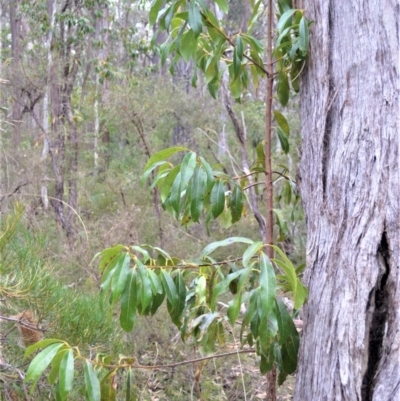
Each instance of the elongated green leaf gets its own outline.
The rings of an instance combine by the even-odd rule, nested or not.
[[[193,30],[191,29],[182,35],[182,37],[179,50],[185,62],[187,62],[196,55],[197,47],[197,38]]]
[[[278,81],[277,88],[278,98],[282,106],[286,106],[288,102],[289,98],[290,89],[289,84],[287,73],[287,72],[280,71],[278,75]]]
[[[161,164],[161,165],[158,169],[157,173],[154,179],[149,188],[150,191],[157,186],[160,188],[162,183],[164,179],[169,173],[171,171],[172,167],[171,163],[167,162]]]
[[[65,347],[67,346],[64,346],[59,349],[57,353],[52,360],[50,365],[51,367],[48,377],[49,384],[52,385],[55,383],[59,376],[59,371],[61,362],[65,354],[68,350],[69,349]]]
[[[141,180],[142,184],[145,182],[150,175],[155,169],[164,165],[169,165],[169,163],[165,161],[159,161],[159,162],[152,164],[149,169],[147,169],[143,175]]]
[[[306,52],[308,51],[309,41],[309,34],[308,23],[304,16],[302,17],[300,21],[299,28],[299,47],[302,52]]]
[[[201,253],[201,257],[204,257],[210,254],[216,250],[217,248],[231,245],[236,243],[240,243],[253,244],[253,240],[243,237],[231,237],[224,240],[214,242],[206,246]]]
[[[152,287],[153,295],[160,294],[163,292],[162,284],[159,278],[155,272],[151,269],[148,269],[147,271],[149,278],[151,282]]]
[[[179,215],[181,206],[180,202],[181,198],[181,190],[180,192],[181,184],[181,172],[179,172],[176,176],[171,188],[171,194],[169,200],[170,204],[175,211],[177,215]]]
[[[293,14],[298,10],[294,9],[289,9],[280,17],[277,25],[277,29],[278,33],[280,33],[286,28],[291,25],[292,18]]]
[[[276,279],[274,270],[272,265],[269,259],[266,254],[262,252],[260,258],[260,297],[261,319],[265,318],[265,322],[269,315],[269,311],[271,311],[275,304],[276,286]]]
[[[243,266],[247,267],[254,255],[262,249],[263,243],[260,241],[256,241],[258,242],[254,242],[251,246],[247,248],[243,255],[243,262],[242,260]]]
[[[242,82],[240,78],[241,77],[235,77],[237,78],[232,81],[231,81],[229,85],[229,89],[233,98],[235,99],[239,99],[242,93]],[[234,76],[234,75],[235,74],[231,75]]]
[[[140,260],[136,260],[137,266],[138,266],[139,276],[141,280],[141,284],[140,295],[141,303],[143,310],[146,310],[149,305],[150,305],[152,298],[152,285],[150,280],[147,274],[147,270],[145,266],[142,264]]]
[[[241,36],[239,34],[236,39],[235,47],[236,51],[236,54],[240,61],[242,61],[243,57],[244,49],[243,40]]]
[[[207,177],[205,172],[203,168],[197,167],[194,173],[193,180],[191,188],[191,214],[193,222],[198,222],[200,216],[203,209],[203,202],[205,194],[206,185]]]
[[[200,11],[197,4],[195,0],[190,0],[189,11],[189,23],[191,28],[195,34],[196,38],[199,36],[202,31],[202,21]]]
[[[100,257],[99,266],[99,271],[101,272],[110,264],[114,257],[115,257],[121,254],[122,249],[126,248],[125,246],[121,245],[116,245],[115,247],[109,248],[106,249],[101,252],[97,253],[94,257],[92,261],[97,258]]]
[[[181,315],[185,308],[186,303],[186,288],[184,280],[182,271],[179,271],[177,275],[175,276],[173,280],[176,286],[177,294],[178,296],[177,301],[174,305],[167,301],[168,310],[170,314],[172,322],[178,327],[181,327]]]
[[[150,260],[150,256],[147,250],[142,246],[134,246],[136,245],[132,246],[129,248],[140,253],[143,255],[143,262],[145,263]]]
[[[290,336],[298,336],[297,330],[291,317],[288,312],[286,307],[284,303],[280,297],[275,298],[276,299],[278,328],[279,329],[278,340],[281,345],[285,344],[288,340]]]
[[[244,273],[244,270],[239,270],[229,274],[220,282],[214,287],[210,304],[210,307],[211,311],[215,311],[216,304],[218,296],[225,292],[229,286],[229,285],[232,281],[237,279],[239,277]]]
[[[38,342],[32,345],[27,348],[24,355],[24,359],[25,359],[35,351],[38,349],[47,347],[48,346],[55,343],[59,343],[66,344],[66,343],[58,339],[45,339],[43,340]]]
[[[307,289],[301,282],[297,276],[296,270],[291,261],[278,246],[272,245],[273,249],[278,253],[282,260],[273,259],[274,263],[275,263],[282,269],[285,274],[285,278],[288,282],[290,286],[290,291],[294,292],[293,293],[294,303],[294,309],[299,309],[304,303],[307,297],[308,293]]]
[[[161,270],[162,275],[161,276],[165,292],[166,292],[168,301],[172,304],[170,305],[175,305],[178,301],[178,295],[177,291],[176,286],[172,278],[168,272],[164,270]]]
[[[156,153],[151,157],[150,158],[146,164],[144,171],[147,171],[148,168],[153,165],[153,164],[166,159],[179,152],[188,150],[187,148],[181,147],[174,147],[170,148],[164,149]]]
[[[176,178],[176,177],[180,171],[181,165],[177,165],[172,169],[164,180],[162,184],[160,189],[160,193],[161,201],[164,203],[167,199],[171,191],[172,187],[173,184]]]
[[[238,186],[236,184],[230,196],[230,206],[232,217],[232,223],[239,221],[242,215],[243,205],[243,192],[241,188]]]
[[[226,0],[215,0],[216,5],[217,4],[221,11],[222,11],[226,14],[228,13],[229,9],[228,4]]]
[[[242,292],[238,292],[235,296],[229,303],[229,305],[227,310],[227,314],[229,321],[232,326],[235,324],[237,318],[238,318],[240,311],[241,304],[242,298]]]
[[[65,354],[62,360],[60,365],[59,376],[59,391],[60,397],[62,401],[66,400],[68,395],[72,389],[72,385],[74,377],[74,355],[72,350],[70,348]]]
[[[57,353],[60,348],[64,346],[64,343],[53,343],[41,351],[32,361],[29,366],[25,379],[26,383],[27,382],[32,380],[31,391],[32,393],[34,389],[38,380],[44,371],[48,366]]]
[[[150,313],[152,316],[156,313],[158,309],[164,301],[166,293],[163,290],[162,293],[158,293],[153,296],[153,301],[151,306]]]
[[[290,132],[290,128],[288,123],[284,115],[278,111],[273,111],[275,119],[279,126],[284,132],[289,138]]]
[[[112,279],[116,269],[117,264],[121,261],[120,260],[124,258],[124,255],[120,253],[120,254],[114,257],[104,270],[102,274],[101,281],[101,295],[104,296],[108,291],[110,287]]]
[[[212,214],[215,220],[222,212],[223,212],[225,204],[225,188],[224,184],[221,180],[217,180],[219,181],[216,181],[212,189],[211,196]]]
[[[201,305],[205,303],[206,301],[206,295],[207,285],[206,278],[205,276],[201,276],[197,278],[196,289],[195,288],[196,297],[196,305]]]
[[[215,179],[214,181],[213,171],[211,167],[207,161],[202,157],[200,155],[200,161],[206,173],[207,177],[207,188],[208,192],[213,186]]]
[[[196,153],[192,152],[188,152],[185,156],[181,164],[181,186],[180,190],[182,191],[186,189],[187,184],[192,177],[195,170],[196,164]]]
[[[121,295],[121,300],[120,325],[124,331],[129,332],[133,329],[134,324],[136,315],[137,297],[137,274],[135,269],[130,269],[128,273],[125,287]]]
[[[219,72],[217,60],[215,60],[215,58],[210,56],[207,61],[207,63],[206,68],[204,73],[206,80],[207,84],[209,84],[217,80]]]
[[[256,38],[250,35],[245,34],[241,34],[242,38],[246,43],[248,43],[253,50],[261,54],[263,53],[264,49],[264,47],[262,43]]]
[[[130,257],[128,253],[124,253],[119,259],[115,268],[115,271],[112,278],[111,288],[112,294],[112,302],[115,303],[119,298],[121,294],[125,287],[127,276],[129,271]]]
[[[242,321],[242,325],[240,335],[241,342],[243,342],[243,333],[246,328],[250,323],[254,317],[257,312],[258,297],[259,287],[258,289],[253,291],[250,297],[250,300],[245,313]]]
[[[126,394],[125,401],[131,401],[131,388],[132,374],[132,370],[130,367],[127,372],[126,389]]]
[[[105,377],[103,377],[100,383],[101,397],[101,401],[116,401],[116,388],[114,380],[115,380],[116,376],[116,370],[113,370],[108,373]]]
[[[162,0],[154,0],[151,6],[149,14],[149,22],[152,27],[155,23],[157,19],[158,13],[160,9],[162,4]]]
[[[276,128],[279,140],[281,145],[282,150],[286,155],[289,151],[289,142],[287,137],[284,131],[278,126]]]
[[[101,398],[100,383],[96,373],[93,368],[92,364],[88,361],[86,361],[84,367],[84,376],[86,388],[86,397],[88,401],[100,401]]]

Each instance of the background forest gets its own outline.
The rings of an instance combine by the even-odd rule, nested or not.
[[[232,177],[239,177],[257,158],[257,144],[263,140],[265,121],[264,83],[249,86],[239,102],[231,98],[223,83],[216,99],[209,95],[204,77],[199,75],[194,87],[192,64],[181,61],[172,69],[168,58],[162,66],[159,45],[164,39],[160,33],[151,43],[153,32],[149,25],[149,3],[145,1],[69,0],[21,1],[1,0],[0,5],[0,192],[1,236],[0,240],[1,342],[0,391],[4,400],[31,399],[55,399],[52,385],[42,378],[33,397],[23,381],[29,361],[23,360],[25,341],[22,321],[40,324],[45,338],[59,338],[80,347],[81,352],[134,356],[141,364],[164,365],[200,357],[196,344],[181,341],[178,331],[165,316],[165,306],[153,317],[140,317],[131,333],[124,333],[99,298],[100,275],[96,264],[90,263],[96,253],[115,244],[153,244],[166,250],[173,256],[189,261],[210,243],[233,235],[261,240],[260,227],[255,216],[265,210],[263,191],[255,183],[247,198],[245,218],[232,225],[229,219],[211,222],[209,234],[203,225],[195,224],[185,228],[163,211],[157,193],[141,183],[144,168],[150,156],[159,150],[173,146],[186,146]],[[134,396],[142,400],[183,400],[192,399],[223,400],[263,399],[265,388],[254,355],[238,354],[227,358],[152,371],[135,371],[132,383]],[[296,265],[303,263],[305,232],[300,204],[292,202],[297,193],[282,177],[296,178],[299,119],[295,97],[286,113],[290,128],[290,154],[282,152],[282,142],[273,137],[273,169],[278,172],[274,185],[277,213],[276,240]],[[226,19],[231,33],[245,30],[251,13],[250,2],[232,0]],[[228,352],[240,349],[234,328],[220,351]],[[263,43],[265,27],[261,18],[251,33]],[[290,378],[279,396],[281,400],[292,399]],[[82,389],[77,385],[70,399],[83,399]],[[225,258],[234,253],[235,247],[222,250],[218,256]]]

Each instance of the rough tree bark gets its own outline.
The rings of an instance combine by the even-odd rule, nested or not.
[[[300,185],[308,232],[306,283],[310,293],[304,312],[305,323],[298,370],[295,400],[400,401],[400,293],[399,132],[399,0],[332,1],[306,0],[304,4],[309,19],[314,21],[310,42],[310,59],[302,80],[302,158],[300,168]]]

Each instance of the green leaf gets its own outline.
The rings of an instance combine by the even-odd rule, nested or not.
[[[207,84],[209,84],[218,80],[219,71],[218,68],[218,63],[216,59],[214,57],[210,56],[207,61],[206,68],[205,72],[204,73],[206,80]]]
[[[287,137],[284,131],[278,126],[276,128],[279,140],[281,145],[282,150],[286,155],[289,151],[289,142]]]
[[[155,272],[151,269],[148,269],[147,271],[149,278],[151,282],[152,287],[153,295],[160,294],[164,293],[163,292],[162,284],[159,278]]]
[[[284,115],[278,111],[274,111],[273,113],[276,121],[279,126],[289,138],[290,135],[290,128],[288,123]]]
[[[274,310],[275,305],[276,285],[276,279],[274,269],[269,259],[265,253],[261,253],[260,260],[260,291],[259,296],[260,302],[259,306],[260,308],[259,312],[261,321],[266,322],[270,317],[270,312]],[[266,326],[265,324],[262,326]]]
[[[217,248],[226,246],[231,245],[235,243],[240,243],[253,244],[253,240],[243,237],[231,237],[224,240],[214,242],[206,246],[201,253],[201,257],[204,257],[210,254],[216,250]]]
[[[99,271],[102,272],[111,262],[114,258],[115,257],[121,254],[122,249],[126,248],[125,246],[121,245],[116,245],[115,247],[109,248],[106,249],[101,252],[97,253],[94,257],[92,261],[97,258],[100,257],[99,266]]]
[[[181,192],[186,189],[187,184],[192,177],[196,167],[196,153],[192,152],[190,152],[185,155],[181,164],[181,185],[180,190]]]
[[[289,84],[288,77],[286,72],[281,71],[278,75],[278,81],[277,88],[278,98],[282,106],[286,106],[288,102],[289,98],[290,90]]]
[[[180,42],[180,46],[179,50],[185,62],[188,62],[190,59],[195,57],[197,49],[197,38],[193,30],[191,29],[184,33]]]
[[[230,82],[229,87],[229,89],[233,98],[235,99],[239,99],[242,93],[242,82],[239,76],[237,78]]]
[[[239,221],[242,215],[243,205],[243,192],[241,188],[237,185],[236,184],[230,196],[230,206],[232,217],[232,223]]]
[[[212,189],[211,196],[212,214],[215,220],[222,212],[223,212],[225,204],[225,188],[224,184],[221,180],[217,180],[219,181],[216,181]]]
[[[227,310],[227,314],[229,321],[232,326],[235,324],[236,320],[239,315],[240,311],[242,297],[242,293],[240,290],[235,296],[229,303],[228,309]]]
[[[112,278],[111,288],[112,296],[112,303],[115,303],[119,298],[121,294],[125,287],[127,277],[129,271],[130,257],[129,253],[125,253],[120,256],[116,266],[115,271]]]
[[[309,34],[308,23],[305,17],[302,17],[300,21],[299,28],[299,46],[300,50],[304,53],[308,51],[309,41]]]
[[[53,385],[59,376],[59,371],[61,362],[64,356],[68,349],[65,345],[59,349],[56,355],[52,360],[51,363],[51,367],[50,371],[48,375],[48,381],[50,385]]]
[[[229,274],[220,282],[215,286],[212,295],[210,306],[211,311],[215,311],[216,303],[218,296],[225,292],[232,281],[235,280],[244,273],[244,272],[243,268],[242,270],[235,271]]]
[[[294,302],[294,308],[299,309],[304,303],[307,297],[308,293],[306,288],[299,279],[296,274],[296,270],[291,262],[278,246],[272,245],[273,249],[278,253],[282,260],[273,259],[274,263],[276,263],[282,270],[285,274],[284,278],[288,281],[291,290],[293,294]]]
[[[162,0],[154,0],[151,6],[149,14],[149,23],[152,27],[154,25],[157,19],[158,13],[160,9],[162,4]]]
[[[142,306],[142,310],[146,310],[149,305],[150,305],[152,298],[152,285],[150,280],[147,274],[147,270],[145,266],[142,264],[140,260],[136,260],[137,266],[138,266],[139,276],[141,280],[140,297],[140,302]]]
[[[181,209],[180,199],[181,201],[181,190],[180,192],[181,184],[181,172],[179,172],[176,176],[171,188],[171,194],[169,198],[169,202],[172,207],[175,211],[178,217]]]
[[[105,293],[108,293],[109,288],[111,284],[112,279],[115,272],[116,267],[118,263],[124,256],[121,252],[118,256],[114,257],[104,270],[102,274],[101,281],[101,293],[102,297]]]
[[[221,11],[225,13],[226,14],[228,14],[229,9],[228,4],[226,0],[215,0],[216,5],[217,4]]]
[[[189,149],[182,147],[174,147],[170,148],[164,149],[154,154],[148,161],[144,169],[146,171],[149,167],[153,165],[153,164],[166,159],[179,152],[183,151],[187,151]]]
[[[152,316],[156,313],[158,309],[161,305],[163,302],[165,298],[165,293],[163,290],[162,293],[158,293],[153,296],[153,301],[151,306],[150,313]]]
[[[203,208],[203,202],[205,194],[207,178],[205,171],[201,167],[197,167],[194,173],[193,180],[191,188],[191,214],[193,222],[198,222]]]
[[[24,355],[24,359],[25,359],[35,351],[40,348],[44,348],[50,345],[55,343],[59,343],[66,344],[66,343],[58,339],[45,339],[43,340],[38,342],[32,345],[27,348]]]
[[[295,9],[289,9],[280,17],[277,26],[277,30],[279,34],[286,28],[291,25],[292,18],[293,14],[298,10]]]
[[[110,371],[102,378],[100,383],[101,397],[101,401],[116,401],[116,391],[114,379],[116,376],[116,369],[115,369],[111,371]]]
[[[243,260],[242,262],[244,267],[247,267],[254,255],[261,250],[262,250],[263,244],[261,241],[256,241],[258,242],[254,242],[251,246],[247,248],[243,255]]]
[[[176,305],[178,301],[178,295],[177,291],[176,286],[172,278],[168,272],[164,270],[161,270],[162,275],[161,276],[165,292],[166,292],[168,301],[172,304],[170,305]]]
[[[280,297],[277,297],[276,299],[278,328],[279,332],[278,337],[279,343],[282,345],[286,343],[290,337],[294,335],[298,335],[296,328],[292,319],[288,312],[286,307],[284,303]]]
[[[85,361],[84,370],[84,376],[86,388],[86,397],[88,401],[100,401],[101,397],[100,385],[99,380],[94,370],[92,365],[89,361]]]
[[[60,348],[64,346],[64,343],[53,343],[44,349],[34,358],[30,364],[24,381],[29,382],[27,381],[32,381],[31,392],[33,392],[37,382],[44,371],[48,366],[57,353]]]
[[[164,180],[161,186],[160,191],[160,197],[162,202],[164,203],[167,199],[171,191],[171,189],[176,177],[180,171],[181,165],[177,165],[172,169]]]
[[[128,273],[125,287],[121,295],[121,300],[120,325],[124,331],[129,332],[133,329],[134,324],[136,315],[137,297],[137,274],[135,269],[130,269]]]
[[[206,173],[207,177],[207,190],[211,190],[212,186],[213,188],[214,182],[215,180],[213,175],[213,171],[210,165],[204,158],[200,156],[199,158],[202,165]]]
[[[243,59],[244,48],[243,41],[242,37],[239,34],[236,38],[235,48],[236,50],[236,54],[240,61],[244,60]]]
[[[206,277],[202,275],[203,276],[198,277],[197,279],[195,291],[196,295],[196,305],[201,305],[205,303],[206,301],[206,294],[207,286]]]
[[[202,31],[202,20],[199,8],[195,0],[190,0],[189,11],[189,23],[194,33],[196,38],[199,36]]]
[[[174,278],[174,282],[176,286],[178,298],[176,303],[172,304],[168,303],[169,308],[168,308],[171,318],[173,322],[177,327],[181,327],[181,323],[180,319],[183,311],[184,311],[186,303],[186,288],[184,280],[182,271],[179,271],[177,275]]]
[[[62,401],[66,400],[68,395],[72,389],[72,385],[74,377],[74,355],[72,350],[70,348],[65,354],[62,360],[60,365],[59,376],[59,391],[60,397]]]
[[[252,49],[256,52],[262,54],[264,50],[264,47],[262,43],[256,38],[250,35],[245,34],[241,34],[242,37],[245,42],[249,44]]]

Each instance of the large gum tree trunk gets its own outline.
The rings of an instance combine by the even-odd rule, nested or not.
[[[304,282],[309,288],[309,299],[304,311],[305,324],[300,354],[295,401],[345,400],[350,401],[400,401],[400,226],[399,139],[400,133],[399,108],[399,0],[363,0],[345,1],[323,0],[304,0],[304,6],[310,19],[314,21],[310,41],[310,59],[302,80],[302,156],[299,175],[301,192],[308,230],[307,265]]]

